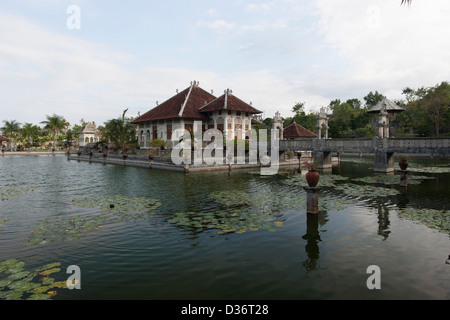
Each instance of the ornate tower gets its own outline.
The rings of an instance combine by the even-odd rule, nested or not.
[[[279,112],[277,111],[273,119],[273,129],[278,129],[279,131],[279,139],[282,140],[283,138],[283,121],[281,116]]]
[[[328,116],[326,113],[325,108],[321,107],[320,110],[320,112],[318,116],[317,126],[316,127],[318,130],[318,138],[321,139],[322,137],[322,128],[324,131],[324,139],[328,139],[328,128],[329,130],[328,123]]]

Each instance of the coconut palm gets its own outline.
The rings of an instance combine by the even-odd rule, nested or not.
[[[14,138],[20,130],[20,126],[22,125],[15,120],[7,121],[8,120],[3,120],[4,124],[5,125],[1,128],[4,135],[7,135],[11,137],[9,138]]]
[[[64,131],[69,125],[69,124],[64,118],[64,117],[54,114],[51,116],[46,116],[47,120],[41,122],[41,123],[45,124],[44,129],[50,130],[53,134],[53,147],[55,147],[56,143],[56,135],[64,132]]]
[[[34,125],[30,123],[25,123],[22,128],[22,134],[24,142],[26,141],[28,146],[30,146],[32,145],[34,141],[32,141],[38,137],[40,132],[40,128],[36,125]]]
[[[122,152],[125,152],[125,146],[129,143],[135,140],[136,133],[135,128],[130,122],[130,121],[125,118],[125,115],[128,109],[125,109],[121,117],[116,119],[108,120],[110,121],[105,122],[104,129],[104,133],[107,139],[112,142],[118,147],[121,148]]]
[[[10,138],[10,148],[12,149],[14,142],[14,141],[21,129],[21,127],[20,129],[21,124],[15,120],[7,121],[8,120],[3,120],[4,125],[1,129],[4,135]]]

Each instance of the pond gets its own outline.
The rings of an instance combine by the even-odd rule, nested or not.
[[[283,168],[275,176],[261,176],[257,170],[191,174],[68,160],[63,156],[0,157],[2,177],[0,184],[0,299],[62,299],[66,300],[91,299],[233,299],[450,299],[450,264],[445,264],[450,252],[450,162],[445,159],[410,160],[407,188],[399,187],[399,174],[374,175],[372,158],[345,158],[328,173],[321,174],[319,201],[320,213],[314,217],[306,214],[305,173],[299,174],[295,168]],[[81,289],[69,290],[64,284],[70,273],[66,272],[69,266],[79,266]],[[369,266],[379,266],[379,289],[368,289]]]

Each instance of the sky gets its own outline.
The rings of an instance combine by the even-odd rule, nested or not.
[[[404,88],[430,87],[450,79],[450,0],[413,0],[410,6],[400,5],[401,0],[279,0],[275,1],[215,0],[130,0],[126,1],[94,0],[1,0],[0,5],[0,121],[16,120],[22,124],[29,122],[38,125],[53,113],[62,116],[72,125],[79,124],[81,119],[101,125],[106,121],[118,117],[128,108],[127,116],[143,114],[189,86],[192,81],[198,81],[201,88],[219,97],[228,88],[236,96],[264,112],[264,117],[273,117],[278,110],[284,118],[293,116],[291,109],[297,102],[304,102],[307,113],[329,105],[332,100],[363,99],[368,93],[377,91],[392,100],[405,98],[401,93]]]

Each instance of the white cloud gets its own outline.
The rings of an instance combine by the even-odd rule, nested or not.
[[[196,24],[196,26],[200,27],[204,27],[218,31],[226,30],[230,30],[235,28],[235,24],[233,23],[231,23],[221,19],[220,19],[209,22],[203,20],[199,20]]]
[[[292,92],[284,81],[268,70],[239,71],[231,70],[225,74],[188,68],[162,68],[155,65],[135,69],[130,67],[134,62],[134,57],[116,51],[112,47],[76,38],[71,33],[63,34],[52,32],[27,19],[12,15],[0,13],[0,30],[14,30],[14,32],[0,32],[0,86],[2,90],[2,104],[7,111],[2,113],[2,119],[39,124],[46,116],[55,113],[63,116],[74,125],[82,118],[100,124],[109,119],[119,116],[125,108],[129,108],[129,114],[133,115],[142,114],[155,106],[156,101],[162,102],[174,95],[176,89],[181,90],[189,86],[192,80],[200,81],[200,86],[208,91],[212,89],[217,96],[227,88],[232,88],[237,96],[272,115],[278,110],[290,114],[290,108],[296,101],[297,92]]]
[[[344,74],[336,75],[335,80],[339,77],[344,80],[339,82],[338,86],[359,86],[367,92],[371,90],[394,91],[399,92],[403,87],[410,86],[414,87],[432,85],[438,82],[445,81],[450,73],[450,64],[448,64],[448,55],[450,51],[450,22],[449,17],[450,3],[444,0],[421,2],[414,2],[411,7],[405,7],[391,1],[372,1],[368,3],[364,1],[346,0],[335,2],[317,0],[316,4],[321,16],[319,25],[326,40],[332,49],[337,51],[340,58],[346,61],[351,65]]]
[[[270,5],[267,3],[251,3],[246,6],[246,10],[251,11],[267,11],[271,9],[271,5]]]
[[[374,0],[367,2],[355,0],[328,1],[318,0],[312,2],[281,0],[267,10],[240,2],[240,11],[233,7],[231,12],[217,6],[202,8],[185,23],[193,29],[178,30],[176,35],[162,31],[157,36],[177,39],[154,51],[151,46],[152,36],[148,36],[146,45],[133,41],[133,49],[123,46],[118,50],[124,39],[95,34],[101,43],[81,39],[82,34],[65,30],[58,32],[44,28],[40,24],[18,15],[0,13],[0,97],[2,105],[9,112],[2,112],[1,119],[38,123],[51,113],[61,114],[74,124],[82,118],[100,123],[117,116],[128,106],[131,114],[142,113],[174,95],[176,89],[184,89],[193,80],[200,81],[200,86],[219,95],[227,88],[231,88],[237,96],[259,108],[269,117],[279,110],[284,117],[290,116],[292,106],[299,101],[305,102],[308,109],[316,110],[333,99],[363,98],[369,91],[376,90],[393,98],[400,98],[401,88],[427,86],[447,80],[450,73],[448,61],[450,30],[448,17],[450,12],[446,1],[416,2],[409,8],[390,1]]]

